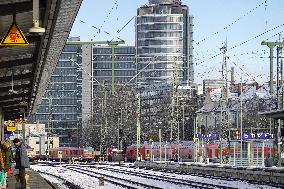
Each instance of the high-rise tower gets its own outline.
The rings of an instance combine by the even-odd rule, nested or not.
[[[193,39],[192,22],[193,17],[189,13],[188,7],[182,4],[180,0],[149,0],[149,4],[138,8],[136,20],[136,36],[137,58],[137,67],[138,71],[142,71],[137,81],[145,84],[164,83],[170,83],[174,82],[174,79],[180,83],[187,84],[192,84],[194,74],[192,56],[193,47],[192,43]],[[147,65],[151,62],[152,62],[148,67]],[[147,69],[143,69],[146,65]]]

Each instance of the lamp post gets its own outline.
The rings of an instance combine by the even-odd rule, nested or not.
[[[165,157],[165,163],[167,160],[167,141],[166,141],[164,146],[165,148],[165,155],[164,153]]]
[[[240,131],[241,129],[240,134],[240,138],[241,142],[240,153],[241,165],[243,165],[243,119],[242,112],[243,114],[242,110],[243,112],[242,101],[243,101],[242,99],[243,93],[242,95],[243,81],[243,69],[244,65],[242,65],[241,72],[241,85],[240,89],[241,87],[240,92]]]
[[[153,142],[151,142],[151,153],[150,151],[151,155],[150,160],[153,161],[154,161],[153,156]]]
[[[177,139],[178,143],[177,149],[178,157],[178,163],[180,159],[180,133],[179,135],[180,131],[180,126],[179,119],[177,123],[178,123],[178,141]]]
[[[185,139],[185,105],[183,101],[183,107],[182,105],[183,113],[183,120],[182,118],[183,125],[182,130],[183,128],[183,142]]]
[[[161,132],[161,128],[159,128],[159,138],[160,152],[160,163],[162,160],[162,137],[161,134],[162,136]]]
[[[137,147],[136,160],[139,160],[138,156],[139,154],[139,149],[141,142],[141,131],[140,124],[141,118],[140,120],[141,112],[141,101],[140,92],[137,96],[138,103],[136,117],[137,115],[137,131],[136,135],[137,139]]]

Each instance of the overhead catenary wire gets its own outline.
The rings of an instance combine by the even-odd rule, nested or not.
[[[235,45],[227,50],[228,51],[229,51],[244,45],[251,41],[260,37],[268,33],[269,32],[273,31],[279,28],[284,26],[284,24],[280,24],[282,25],[279,25],[273,28],[262,33],[247,40],[239,44]],[[223,53],[218,53],[206,60],[204,60],[198,63],[196,63],[196,65],[200,65],[207,61],[208,61],[217,57],[221,55]]]
[[[200,71],[196,73],[200,79],[201,78],[208,77],[208,75],[206,75],[211,73],[212,76],[212,72],[212,71],[216,71],[218,73],[221,71],[215,67],[217,66],[212,66],[210,67],[206,65],[202,65],[202,70],[204,70],[200,72]],[[252,57],[253,58],[260,58],[258,57],[257,56],[257,54],[260,52],[265,53],[265,50],[257,50],[259,51],[246,52],[238,54],[229,55],[230,59],[232,58],[236,58],[240,59],[237,57],[247,55],[252,55],[250,54],[256,55],[256,56]],[[253,76],[251,73],[250,77],[254,77],[254,81],[255,80],[256,80],[255,78],[263,78],[261,77],[265,74],[261,74],[258,76]],[[238,67],[238,65],[235,66]]]
[[[135,17],[134,15],[122,28],[117,31],[117,33],[119,33],[132,21]]]
[[[267,31],[267,27],[268,23],[267,17],[266,15],[265,26],[265,31]],[[265,14],[267,14],[267,8],[268,4],[267,6],[267,0],[265,0]]]
[[[209,36],[206,37],[196,43],[196,45],[198,45],[203,42],[214,37],[216,35],[220,34],[223,30],[227,30],[231,27],[237,23],[242,19],[244,18],[253,12],[260,7],[264,5],[267,1],[268,0],[263,1],[263,2],[259,4],[255,7],[244,14],[235,20],[231,23],[227,25],[221,30],[214,33]]]
[[[118,0],[116,0],[113,6],[107,15],[100,27],[97,27],[93,25],[91,27],[95,29],[97,34],[101,34],[103,33],[109,35],[111,35],[109,31],[103,30],[103,27],[106,22],[107,22],[111,15],[115,7],[116,11],[117,10],[119,5],[118,2]],[[118,34],[123,30],[124,30],[129,23],[131,23],[131,22],[135,17],[134,15],[122,28],[117,30],[116,33],[117,34]],[[85,21],[81,20],[79,21],[82,22],[80,23],[87,24]],[[108,41],[112,41],[115,39],[113,38],[110,40]],[[93,37],[97,37],[96,35]],[[118,36],[117,38],[119,38]],[[118,18],[117,19],[118,21]]]
[[[101,83],[94,77],[84,69],[83,69],[81,65],[80,65],[70,57],[69,56],[69,60],[79,67],[81,69],[92,79],[96,82],[106,90],[105,86]]]
[[[91,27],[95,29],[97,34],[99,34],[103,33],[109,35],[110,35],[110,32],[103,30],[103,27],[106,22],[107,22],[111,15],[114,9],[116,9],[117,11],[118,7],[118,0],[115,0],[114,4],[110,10],[107,14],[103,21],[103,22],[100,27],[97,27],[93,25]],[[81,23],[86,24],[88,23],[83,20],[79,20]],[[96,37],[95,35],[94,37]]]
[[[117,10],[118,4],[118,0],[115,0],[114,4],[111,9],[108,13],[106,17],[100,27],[102,29],[104,25],[108,20],[111,14],[116,7]]]
[[[219,72],[219,70],[215,67],[217,66],[210,66],[210,67],[206,65],[202,65],[203,69],[201,69],[206,71],[200,72],[200,71],[196,73],[198,76],[198,77],[203,79],[205,76],[206,78],[208,77],[207,73],[208,74],[212,73],[212,70]],[[234,58],[240,59],[238,58],[241,56],[254,54],[255,56],[251,58],[260,58],[256,55],[258,54],[261,53],[266,54],[266,50],[262,49],[263,50],[258,50],[250,52],[244,52],[239,54],[235,54],[229,55],[229,57]],[[258,80],[255,78],[263,78],[263,77],[268,74],[260,74],[256,76],[252,74],[246,73],[247,76],[251,78],[252,78],[252,80],[258,83],[262,83],[255,80]],[[235,66],[238,67],[240,67],[233,61],[232,61]],[[272,38],[272,37],[277,35],[279,32],[278,33],[268,38]],[[235,72],[236,74],[238,73],[236,72]],[[238,60],[240,61],[242,60]]]

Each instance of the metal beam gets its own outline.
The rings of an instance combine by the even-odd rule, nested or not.
[[[31,93],[29,92],[27,93],[13,94],[12,95],[0,96],[0,102],[3,101],[11,100],[19,98],[25,98],[25,99],[29,97],[30,97]]]
[[[30,1],[14,3],[1,4],[0,7],[0,16],[12,15],[14,12],[17,13],[28,12],[33,10],[32,0],[30,0]],[[46,6],[46,0],[40,0],[39,3],[40,8],[45,8]]]
[[[22,85],[14,85],[14,90],[17,90],[15,91],[22,89],[31,89],[31,86],[33,85],[29,84],[26,84]],[[2,92],[9,91],[11,88],[11,86],[7,86],[9,87],[0,87],[0,91]]]
[[[16,106],[12,107],[5,107],[3,108],[4,112],[8,113],[6,112],[12,112],[13,113],[17,111],[18,111],[18,112],[24,108],[26,107],[20,106]]]
[[[4,118],[5,120],[9,120],[23,118],[23,116],[20,116],[23,114],[16,112],[6,112],[8,113],[4,112]]]
[[[20,102],[22,102],[22,100],[15,100],[17,101],[8,102],[4,102],[0,103],[0,108],[1,106],[4,110],[5,109],[9,107],[11,107],[20,106]]]
[[[6,68],[10,68],[16,66],[20,66],[30,64],[34,64],[36,62],[34,58],[26,58],[24,59],[20,59],[8,61],[2,62],[0,62],[0,69]]]
[[[4,101],[5,100],[1,101],[3,100],[0,100],[0,103],[12,103],[16,101],[24,101],[29,100],[29,97],[25,96],[23,96],[21,97],[8,99]],[[6,105],[8,106],[11,104]]]
[[[85,41],[87,42],[81,41],[75,41],[71,42],[73,41],[66,42],[66,45],[79,45],[94,44],[99,44],[114,45],[125,44],[125,41],[123,40],[119,40],[121,41]]]
[[[29,79],[33,79],[33,75],[32,73],[28,73],[26,74],[14,75],[13,78],[14,81],[21,80]],[[9,82],[11,82],[12,78],[12,76],[6,76],[4,77],[0,77],[0,83]]]
[[[20,108],[16,107],[18,108],[8,109],[3,109],[5,113],[6,114],[10,115],[11,114],[18,114],[20,110]]]

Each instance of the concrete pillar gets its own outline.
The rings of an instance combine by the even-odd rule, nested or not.
[[[250,167],[251,163],[251,144],[249,141],[247,144],[247,154],[248,164]]]
[[[82,131],[84,129],[85,132],[85,127],[87,127],[87,124],[88,120],[93,119],[93,113],[94,107],[93,94],[94,84],[98,84],[91,82],[94,80],[89,76],[91,75],[92,77],[93,60],[92,45],[82,45],[82,69],[86,71],[82,71],[82,127],[81,129],[77,128]],[[85,133],[81,133],[81,135],[83,134]]]

